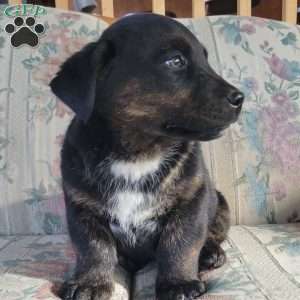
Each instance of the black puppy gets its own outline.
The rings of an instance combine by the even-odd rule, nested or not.
[[[229,212],[225,199],[215,190],[208,177],[198,141],[206,141],[217,138],[225,128],[237,120],[243,100],[243,94],[219,77],[209,66],[205,49],[187,28],[176,21],[166,17],[150,14],[137,14],[123,18],[108,28],[98,41],[90,44],[67,60],[51,83],[52,91],[76,113],[67,131],[62,151],[62,175],[70,236],[78,251],[77,267],[73,279],[65,284],[62,293],[62,299],[110,299],[113,288],[113,272],[116,265],[120,264],[132,273],[152,260],[156,260],[158,267],[158,275],[156,287],[157,299],[193,299],[205,292],[205,286],[198,276],[199,270],[221,266],[226,258],[219,244],[225,239],[229,224]]]

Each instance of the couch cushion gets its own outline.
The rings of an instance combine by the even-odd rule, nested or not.
[[[296,300],[300,298],[300,224],[291,224],[287,225],[263,225],[255,227],[235,226],[231,228],[229,240],[223,244],[228,256],[228,261],[225,266],[217,270],[202,275],[208,283],[209,292],[200,299],[237,300],[258,300],[262,299],[277,300]],[[54,283],[57,288],[62,280],[71,276],[74,265],[74,252],[66,235],[53,235],[51,236],[12,236],[0,238],[0,299],[10,300],[45,299],[58,299],[52,292]],[[154,283],[156,271],[151,265],[140,271],[134,280],[133,286],[135,287],[134,300],[153,300]],[[124,271],[119,269],[116,276],[115,300],[126,300],[128,296],[127,290],[130,284],[129,280]]]
[[[282,223],[299,220],[300,187],[298,183],[300,178],[300,145],[299,141],[300,127],[300,67],[299,62],[300,36],[298,27],[275,21],[262,19],[231,16],[219,16],[206,18],[180,20],[209,48],[209,59],[218,73],[245,92],[247,99],[239,122],[226,132],[223,138],[211,143],[203,143],[204,152],[208,168],[217,186],[225,195],[229,202],[232,213],[232,224]],[[88,15],[46,8],[46,14],[36,19],[45,25],[46,29],[40,40],[39,46],[35,48],[24,46],[13,49],[10,44],[10,37],[4,30],[0,30],[0,188],[0,234],[35,234],[39,233],[54,234],[66,232],[64,205],[62,190],[60,184],[60,149],[65,130],[74,114],[51,93],[48,84],[63,61],[85,44],[98,38],[108,24]],[[3,6],[0,6],[0,27],[4,28],[6,24],[12,20],[3,14]]]
[[[196,20],[190,19],[184,22],[209,49],[209,59],[216,70],[228,81],[242,90],[246,94],[245,104],[239,121],[227,131],[224,137],[208,145],[208,157],[206,161],[210,163],[212,175],[218,188],[224,193],[230,204],[232,212],[232,222],[240,224],[283,223],[300,220],[300,187],[299,183],[300,175],[300,69],[300,27],[277,21],[252,17],[218,16]]]
[[[89,42],[96,40],[107,26],[107,24],[89,15],[49,8],[45,8],[46,14],[36,18],[38,22],[45,25],[45,32],[40,38],[39,46],[32,48],[25,45],[18,48],[11,48],[10,37],[4,30],[0,30],[0,63],[1,67],[0,78],[0,188],[1,192],[0,205],[0,234],[60,233],[66,232],[63,195],[60,183],[60,150],[64,132],[73,115],[71,111],[51,93],[48,85],[64,60]],[[3,14],[4,6],[0,5],[0,29],[13,20]]]

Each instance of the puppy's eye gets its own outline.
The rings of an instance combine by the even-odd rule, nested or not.
[[[207,59],[208,57],[208,52],[204,47],[204,54]]]
[[[187,59],[182,55],[179,54],[175,56],[166,60],[165,62],[166,66],[172,69],[177,70],[183,69],[187,64]]]

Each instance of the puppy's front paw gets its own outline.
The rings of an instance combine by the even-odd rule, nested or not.
[[[199,264],[199,272],[206,270],[214,269],[219,268],[225,264],[226,260],[226,255],[224,251],[220,246],[217,246],[212,249],[204,249],[203,254],[202,252],[200,257]]]
[[[75,282],[70,283],[66,282],[67,283],[64,283],[59,293],[60,298],[64,300],[109,300],[111,297],[112,292],[113,288],[112,285],[106,284],[108,285],[91,285],[75,283]]]
[[[206,288],[205,283],[199,280],[194,280],[192,281],[187,281],[174,285],[176,284],[165,285],[157,288],[157,295],[156,299],[159,300],[192,300],[196,299],[206,292]]]

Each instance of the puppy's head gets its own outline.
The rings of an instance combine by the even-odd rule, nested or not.
[[[178,139],[197,140],[209,140],[218,137],[222,130],[237,120],[243,101],[243,94],[216,74],[208,64],[206,50],[188,29],[173,19],[153,14],[135,14],[123,18],[108,28],[98,41],[90,44],[67,60],[63,65],[60,71],[50,84],[54,93],[75,112],[78,118],[87,123],[91,117],[105,118],[113,128],[139,132],[154,136],[166,136]]]

